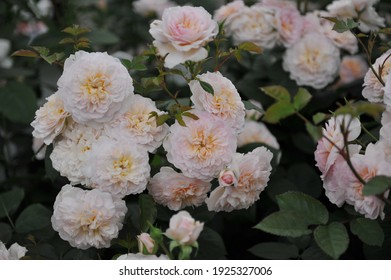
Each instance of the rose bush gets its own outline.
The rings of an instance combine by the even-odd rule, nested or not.
[[[391,125],[390,20],[391,5],[384,1],[341,0],[303,1],[278,0],[228,1],[152,1],[148,0],[64,1],[33,0],[26,3],[5,1],[0,6],[0,75],[0,259],[228,259],[260,258],[265,259],[391,259],[391,218],[389,192],[391,185]]]

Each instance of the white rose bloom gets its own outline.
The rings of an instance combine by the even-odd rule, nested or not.
[[[237,90],[231,81],[223,76],[220,72],[209,72],[197,76],[197,80],[190,81],[189,86],[192,93],[191,100],[194,104],[194,108],[198,110],[205,111],[218,117],[234,128],[236,132],[240,132],[243,129],[245,117],[245,107]],[[209,83],[213,87],[214,93],[213,95],[205,91],[198,80]]]
[[[163,13],[162,20],[156,20],[151,23],[149,32],[154,39],[153,44],[157,49],[160,56],[165,57],[165,67],[172,68],[178,64],[183,63],[188,60],[191,61],[199,61],[206,58],[208,54],[207,50],[203,47],[217,35],[218,29],[218,24],[214,21],[209,13],[202,7],[179,6],[165,9]]]
[[[238,147],[241,147],[251,143],[263,143],[269,146],[278,150],[280,149],[279,143],[278,143],[276,138],[269,130],[265,124],[251,120],[246,120],[245,125],[243,131],[237,136],[238,144],[237,142]]]
[[[204,223],[198,222],[200,221],[195,221],[187,211],[181,211],[176,214],[172,216],[169,222],[169,227],[164,234],[169,238],[176,241],[182,245],[190,245],[194,244],[197,240],[200,234],[203,229]]]
[[[335,0],[325,8],[330,12],[331,16],[338,17],[343,19],[352,18],[358,19],[359,24],[358,28],[363,32],[367,33],[372,30],[372,31],[377,30],[385,25],[385,19],[379,16],[375,10],[373,5],[379,2],[379,0]]]
[[[350,32],[346,32],[340,33],[336,31],[333,30],[334,23],[330,21],[325,19],[321,19],[321,23],[322,33],[333,42],[335,46],[341,49],[348,51],[350,54],[354,54],[358,52],[358,42],[355,36]],[[331,16],[326,14],[322,16]]]
[[[292,79],[296,81],[299,86],[311,86],[316,89],[322,89],[334,80],[338,73],[340,62],[340,55],[339,51],[328,38],[323,35],[315,33],[310,33],[306,35],[291,48],[287,49],[283,59],[283,66],[284,70],[289,72]]]
[[[258,147],[251,152],[244,154],[237,153],[235,154],[231,163],[226,169],[233,172],[236,176],[236,184],[229,186],[223,186],[221,185],[212,191],[209,197],[206,201],[209,211],[222,211],[231,212],[232,210],[245,209],[249,208],[253,203],[259,199],[260,193],[264,190],[267,185],[271,171],[271,162],[273,155],[271,152],[264,147]]]
[[[202,180],[209,181],[219,174],[220,170],[231,161],[232,157],[236,150],[236,135],[233,129],[227,125],[224,121],[206,112],[195,110],[189,111],[200,118],[197,120],[185,117],[186,128],[182,126],[177,122],[170,127],[170,132],[163,142],[163,146],[167,153],[167,160],[182,171],[185,176]]]
[[[152,177],[147,187],[150,195],[153,197],[156,202],[167,207],[172,210],[177,211],[188,206],[199,206],[204,202],[211,187],[211,183],[193,178],[189,178],[169,167],[162,167],[159,173]]]
[[[141,145],[150,152],[154,152],[162,143],[164,138],[168,132],[168,125],[164,124],[160,126],[156,127],[156,119],[150,117],[150,113],[154,111],[159,115],[163,114],[163,112],[157,109],[154,101],[136,94],[132,97],[130,105],[125,113],[119,116],[111,122],[106,125],[105,128],[107,133],[111,138],[118,139],[122,137],[131,139],[136,143]]]
[[[9,57],[8,56],[9,50],[10,52],[11,45],[10,41],[7,39],[0,38],[0,68],[9,68],[11,67],[13,63],[11,58]]]
[[[58,91],[52,95],[47,98],[47,102],[40,108],[36,112],[34,121],[30,124],[34,129],[32,133],[34,137],[43,139],[44,143],[47,145],[51,144],[56,137],[60,134],[65,126],[66,122],[66,118],[70,116],[69,112],[65,111],[63,102],[59,95]]]
[[[110,121],[117,116],[125,111],[130,101],[130,97],[133,96],[133,82],[126,68],[121,64],[120,60],[111,56],[106,53],[89,53],[82,51],[78,51],[66,60],[64,66],[64,71],[58,82],[60,96],[64,103],[65,110],[71,113],[73,118],[76,122],[88,124],[98,124]]]
[[[141,253],[135,253],[137,254],[131,253],[127,253],[129,254],[125,254],[118,257],[117,260],[169,260],[168,256],[163,254],[162,254],[158,257],[155,255],[145,255]]]
[[[158,0],[160,1],[152,0],[138,0],[133,2],[133,7],[135,12],[143,16],[152,16],[156,14],[160,19],[165,9],[171,7],[175,6],[175,3],[171,1],[167,0]]]
[[[240,13],[245,6],[244,2],[241,0],[236,0],[220,7],[214,13],[214,17],[212,18],[218,22],[223,22],[224,20],[224,29],[227,36],[231,35],[231,29],[230,25],[235,14]]]
[[[17,243],[12,244],[9,248],[8,251],[4,244],[0,241],[0,260],[18,260],[23,257],[24,257],[27,251],[28,251],[25,247],[21,246]]]
[[[102,129],[97,128],[75,123],[74,123],[65,129],[60,140],[55,142],[53,150],[50,156],[52,162],[53,168],[60,172],[61,175],[67,177],[72,185],[81,184],[86,184],[86,179],[81,171],[81,167],[92,147],[92,145],[102,134]]]
[[[122,198],[127,195],[141,193],[146,187],[150,174],[150,167],[148,161],[149,159],[147,151],[141,146],[127,139],[120,139],[116,140],[108,137],[102,136],[97,142],[93,143],[92,147],[81,167],[81,170],[87,180],[87,186],[111,193],[113,196]]]
[[[243,7],[240,12],[233,15],[230,25],[234,42],[237,44],[248,41],[252,42],[260,47],[270,49],[276,45],[279,35],[276,28],[276,23],[275,14],[273,10],[269,8],[264,7],[257,5],[250,7]]]
[[[54,211],[51,220],[53,229],[58,232],[62,239],[69,242],[71,246],[81,249],[87,249],[91,247],[100,248],[108,248],[112,239],[117,237],[119,232],[123,226],[123,220],[127,211],[125,201],[112,197],[109,193],[96,190],[85,190],[69,185],[64,185],[57,196],[54,205]]]
[[[364,78],[364,85],[363,83],[364,88],[362,92],[362,95],[371,102],[381,103],[384,102],[384,90],[387,90],[387,97],[391,92],[391,85],[386,83],[386,89],[371,70],[369,68]],[[387,81],[387,77],[390,72],[391,66],[391,60],[390,56],[391,54],[391,50],[386,51],[388,52],[383,53],[380,57],[376,59],[375,63],[372,65],[376,72],[382,79],[385,83]],[[381,73],[378,69],[382,67]]]

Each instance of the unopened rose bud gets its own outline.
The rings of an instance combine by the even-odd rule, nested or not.
[[[225,169],[221,171],[219,175],[219,182],[220,186],[225,186],[223,187],[231,186],[235,186],[237,183],[237,179],[234,172],[231,170],[227,170]]]
[[[148,233],[141,233],[141,234],[137,236],[138,243],[138,247],[140,252],[143,253],[145,248],[147,253],[152,254],[155,246],[155,242]]]

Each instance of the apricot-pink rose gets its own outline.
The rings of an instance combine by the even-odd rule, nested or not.
[[[162,20],[156,20],[151,23],[149,32],[154,39],[153,44],[157,49],[159,55],[165,58],[165,67],[172,68],[178,64],[183,63],[188,60],[191,61],[199,61],[207,57],[208,53],[204,46],[216,36],[218,31],[218,26],[217,22],[213,20],[211,15],[202,7],[179,6],[165,9],[162,16]]]

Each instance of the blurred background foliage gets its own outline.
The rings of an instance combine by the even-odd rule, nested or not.
[[[128,212],[125,226],[117,240],[110,249],[77,250],[61,239],[51,227],[50,219],[55,198],[60,189],[66,182],[51,166],[50,159],[37,160],[34,156],[30,124],[38,107],[44,102],[45,98],[56,91],[58,79],[62,72],[61,66],[47,63],[43,60],[12,57],[12,66],[0,67],[0,240],[8,244],[16,242],[28,248],[27,258],[38,259],[111,259],[114,255],[127,252],[127,248],[135,248],[135,235],[141,230],[140,213],[142,208],[156,209],[152,215],[158,227],[166,228],[173,212],[146,199],[141,204],[135,196],[127,197]],[[357,215],[351,207],[338,208],[330,203],[325,195],[313,155],[316,144],[308,134],[302,121],[294,116],[268,127],[278,140],[281,147],[282,155],[279,165],[274,168],[269,184],[259,201],[249,209],[217,214],[207,211],[206,206],[188,210],[194,218],[206,222],[206,227],[199,239],[200,248],[196,258],[205,259],[248,259],[259,258],[282,259],[326,259],[330,258],[320,249],[311,236],[306,235],[296,238],[271,235],[254,228],[257,223],[270,214],[278,210],[276,196],[287,191],[299,191],[309,195],[326,205],[332,222],[348,220]],[[73,50],[72,46],[60,45],[59,41],[67,36],[61,30],[74,24],[91,29],[87,36],[91,42],[91,51],[106,51],[111,54],[121,51],[121,55],[129,59],[142,53],[152,41],[148,31],[154,16],[145,17],[133,12],[132,0],[52,0],[53,10],[45,14],[38,13],[34,0],[1,0],[0,5],[0,38],[10,40],[10,47],[1,59],[20,49],[26,49],[30,46],[46,46],[52,53],[65,51],[67,57]],[[261,102],[265,109],[274,101],[258,88],[277,84],[287,87],[290,92],[296,92],[298,88],[281,66],[282,49],[274,49],[259,55],[243,54],[242,60],[238,62],[233,59],[221,69],[222,74],[231,79],[244,99],[253,99]],[[313,98],[301,113],[309,118],[317,112],[327,113],[331,110],[335,110],[338,102],[344,104],[344,99],[361,100],[362,81],[357,81],[352,84],[336,89],[310,90]],[[350,244],[342,259],[391,259],[391,222],[387,220],[380,223],[384,233],[384,246],[373,246],[365,244],[356,236],[349,232]],[[190,4],[204,7],[211,13],[225,2],[221,0],[176,0],[177,5]],[[152,85],[143,86],[142,94],[156,100],[163,100],[167,97],[157,88]],[[142,79],[156,75],[154,67],[146,67],[150,70],[130,72],[136,84],[142,84]],[[165,159],[158,154],[151,158],[152,176]],[[391,4],[381,0],[377,10],[382,14],[391,14]],[[362,120],[376,136],[379,126],[370,117]],[[185,84],[172,80],[171,86],[180,87],[184,95],[190,93]],[[328,4],[330,0],[314,1],[319,9]],[[240,152],[250,151],[255,146],[246,146]],[[390,216],[390,207],[386,207],[386,215]],[[152,61],[146,61],[147,66],[151,66]],[[249,4],[256,1],[244,1]]]

